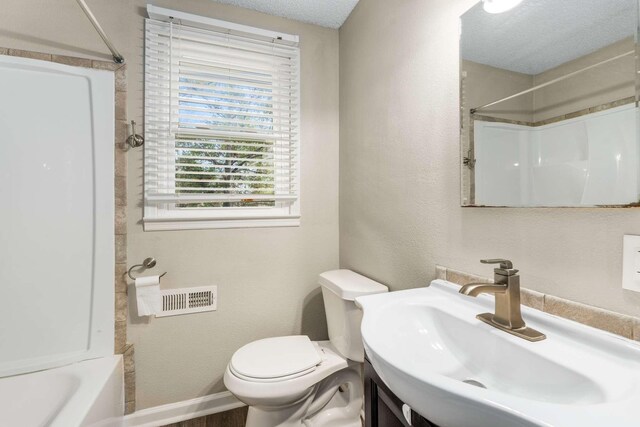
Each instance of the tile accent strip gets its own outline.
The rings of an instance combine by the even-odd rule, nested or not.
[[[126,65],[105,61],[100,61],[74,57],[57,55],[0,47],[0,55],[5,55],[35,59],[73,66],[105,70],[114,72],[115,88],[115,135],[114,148],[115,174],[115,221],[114,225],[115,243],[115,307],[115,323],[114,354],[123,354],[125,377],[125,414],[133,413],[135,409],[135,381],[134,352],[133,345],[126,342],[127,315],[127,284],[125,278],[127,261],[126,240],[127,235],[126,222],[126,187],[127,165],[125,140],[127,131],[126,112],[127,87],[126,82]]]
[[[535,122],[528,122],[488,116],[476,114],[472,114],[472,121],[475,120],[489,122],[495,122],[522,125],[532,127],[538,127],[586,115],[593,113],[610,109],[633,103],[635,102],[635,97],[629,97],[603,104],[562,115]]]
[[[611,311],[549,295],[525,288],[521,288],[521,301],[523,305],[599,329],[633,340],[640,341],[640,318],[624,315]],[[436,278],[446,280],[461,286],[473,282],[493,282],[492,279],[474,275],[437,265],[436,270]]]

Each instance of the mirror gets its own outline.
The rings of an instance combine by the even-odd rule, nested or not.
[[[636,52],[638,25],[638,0],[525,0],[504,13],[488,13],[482,0],[461,17],[460,69],[462,206],[542,207],[585,207],[638,206],[640,194],[640,150],[638,140],[638,78]]]

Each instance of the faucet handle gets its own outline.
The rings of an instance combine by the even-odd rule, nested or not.
[[[484,259],[479,261],[484,264],[500,264],[500,268],[503,269],[513,269],[513,264],[510,260],[502,259]]]

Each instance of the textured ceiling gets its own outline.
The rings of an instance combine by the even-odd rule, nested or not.
[[[295,20],[336,29],[342,25],[359,0],[212,0],[220,3],[229,4]]]
[[[484,11],[480,2],[462,16],[461,54],[464,59],[500,68],[527,74],[537,74],[590,53],[615,42],[634,35],[637,25],[637,0],[525,0],[517,7],[503,14],[490,14]]]

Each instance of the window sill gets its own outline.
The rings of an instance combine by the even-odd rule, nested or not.
[[[300,226],[300,216],[291,216],[293,217],[275,218],[251,218],[223,219],[201,218],[145,218],[143,221],[144,227],[144,231],[163,231],[215,229],[252,228],[291,227],[296,227]]]

